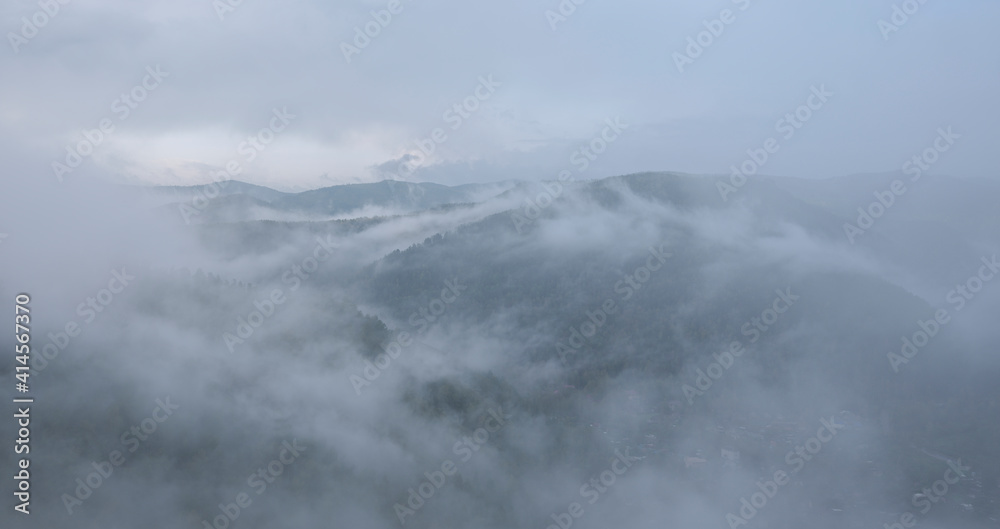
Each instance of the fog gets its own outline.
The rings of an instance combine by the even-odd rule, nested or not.
[[[4,7],[0,19],[9,30],[0,101],[0,292],[17,324],[0,332],[3,343],[31,346],[0,364],[9,400],[0,455],[3,528],[455,527],[564,529],[614,527],[977,529],[1000,524],[997,326],[1000,297],[995,131],[995,3],[849,3],[830,7],[734,0],[713,6],[580,3],[470,5],[398,2],[257,4],[223,1],[124,6],[111,2],[48,4],[47,22],[25,29],[43,4]],[[356,37],[375,16],[379,35]],[[712,39],[693,54],[701,31]]]
[[[850,244],[834,214],[805,204],[773,182],[748,183],[730,205],[714,193],[718,179],[661,173],[511,188],[481,202],[414,212],[398,210],[364,222],[323,219],[285,224],[248,217],[240,222],[184,224],[176,208],[143,202],[144,190],[111,185],[76,185],[73,201],[53,201],[38,209],[11,204],[13,213],[36,219],[3,243],[15,255],[32,240],[52,243],[31,247],[33,267],[5,262],[3,289],[32,295],[34,363],[32,522],[5,513],[16,526],[85,527],[113,524],[179,527],[219,521],[255,528],[287,523],[311,527],[335,518],[366,527],[479,525],[487,527],[618,524],[634,528],[663,524],[859,527],[880,525],[917,508],[910,498],[950,468],[925,452],[943,454],[969,468],[944,502],[919,517],[925,526],[989,526],[996,492],[995,449],[988,417],[995,404],[995,333],[984,323],[999,299],[988,283],[960,310],[940,285],[974,271],[997,248],[973,235],[962,241],[971,253],[911,265],[877,243]],[[936,308],[953,316],[917,354],[896,365],[887,355],[933,317]],[[105,305],[76,307],[106,287],[115,271],[125,271],[127,285]],[[128,431],[154,415],[164,399],[175,409],[141,442]],[[230,523],[223,511],[242,492],[252,501]],[[94,474],[116,449],[126,460],[107,477]],[[280,475],[268,475],[265,465],[281,456]],[[281,443],[295,441],[302,452],[292,459]],[[79,336],[65,335],[68,321],[79,324]],[[249,477],[261,467],[274,483]],[[757,507],[743,507],[758,490]]]

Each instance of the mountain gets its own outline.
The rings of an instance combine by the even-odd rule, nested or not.
[[[243,220],[319,220],[348,215],[364,215],[413,212],[445,205],[474,202],[500,194],[517,185],[511,181],[485,185],[471,184],[451,187],[430,183],[415,183],[386,180],[376,183],[340,185],[295,193],[286,193],[237,181],[186,187],[158,187],[146,190],[148,198],[155,200],[165,211],[179,210],[185,222],[231,222]]]
[[[216,197],[211,187],[145,189],[150,218],[128,227],[130,247],[158,257],[123,270],[135,277],[119,292],[77,286],[83,305],[52,306],[34,336],[48,356],[35,356],[40,381],[75,398],[69,403],[40,398],[35,442],[48,523],[76,512],[117,513],[127,504],[165,503],[191,527],[209,523],[244,491],[254,491],[249,512],[275,513],[291,505],[313,517],[375,527],[543,527],[567,525],[579,507],[594,516],[580,526],[631,525],[636,516],[664,516],[711,528],[751,520],[759,526],[877,527],[894,524],[947,475],[948,495],[920,521],[930,526],[995,527],[1000,493],[998,402],[1000,288],[994,282],[997,185],[975,180],[927,177],[888,199],[898,173],[825,180],[760,177],[722,193],[728,177],[663,173],[632,174],[586,181],[510,182],[462,186],[384,182],[338,186],[292,194],[231,181]],[[149,429],[151,410],[168,395],[179,408],[150,434],[82,505],[63,504],[113,450],[128,451],[132,426]],[[301,521],[290,519],[245,518],[260,527]],[[146,498],[169,482],[172,494]],[[184,208],[196,208],[189,223],[182,221]],[[70,338],[67,319],[82,331]]]

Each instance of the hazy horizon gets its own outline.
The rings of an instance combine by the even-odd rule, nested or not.
[[[308,188],[395,178],[452,185],[517,178],[538,182],[576,165],[569,159],[601,134],[609,119],[628,127],[587,169],[601,177],[667,169],[696,174],[726,173],[772,136],[781,144],[762,169],[768,174],[811,178],[894,171],[933,142],[939,128],[952,127],[962,140],[932,168],[937,173],[994,178],[995,124],[1000,118],[994,95],[1000,91],[997,36],[990,25],[1000,14],[999,4],[985,0],[907,4],[854,0],[827,6],[733,0],[700,7],[683,3],[515,2],[488,6],[402,0],[388,16],[387,1],[325,3],[303,0],[287,6],[221,1],[126,4],[108,1],[66,4],[40,28],[25,24],[40,8],[32,2],[0,7],[0,27],[8,28],[7,49],[0,57],[7,80],[0,87],[0,153],[33,178],[52,179],[54,161],[66,162],[65,145],[75,145],[107,118],[114,129],[67,179],[106,178],[166,185],[185,185],[210,181],[210,173],[237,159],[244,179],[258,185]],[[264,150],[240,145],[273,123],[281,128]],[[420,141],[431,153],[400,176],[399,163],[422,157]],[[147,78],[151,90],[132,101],[129,94]]]

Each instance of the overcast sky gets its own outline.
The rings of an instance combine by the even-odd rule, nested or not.
[[[9,0],[0,10],[5,43],[0,53],[0,152],[12,177],[56,179],[51,162],[66,163],[66,148],[108,118],[115,128],[67,178],[102,178],[164,184],[201,184],[232,159],[241,163],[238,179],[286,190],[393,178],[450,184],[511,179],[552,179],[563,169],[578,169],[570,155],[601,135],[608,117],[628,125],[581,177],[592,178],[648,170],[719,174],[748,158],[747,149],[759,148],[772,136],[780,146],[760,171],[765,174],[816,177],[899,170],[906,161],[933,145],[941,127],[960,135],[933,166],[932,173],[994,178],[1000,86],[1000,4],[994,0],[909,0],[848,0],[837,2],[718,0],[707,2],[588,0],[560,20],[558,0],[483,2],[402,0],[391,19],[365,47],[345,53],[344,44],[354,46],[356,34],[390,1],[243,0],[236,8],[221,10],[224,0],[118,1],[72,0],[35,32],[21,18],[45,20],[36,2]],[[238,148],[248,135],[272,123],[275,108],[295,116],[252,161]],[[790,138],[775,128],[778,120],[807,102],[814,86],[832,94]],[[720,34],[680,71],[677,56],[726,8],[732,11]],[[115,99],[137,87],[156,66],[167,75],[125,116]],[[398,173],[399,162],[418,152],[417,140],[430,139],[437,127],[447,136],[412,174]],[[470,96],[490,75],[496,84],[461,121],[444,113]],[[894,3],[917,11],[891,30]]]

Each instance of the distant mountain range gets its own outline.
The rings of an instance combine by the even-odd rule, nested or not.
[[[758,527],[886,527],[949,468],[966,467],[933,514],[995,528],[1000,502],[999,360],[1000,264],[996,262],[999,186],[991,181],[885,174],[814,180],[760,177],[736,185],[726,176],[641,173],[580,182],[505,182],[456,186],[388,181],[286,193],[239,182],[218,186],[142,188],[155,213],[128,247],[178,248],[128,272],[138,278],[43,372],[46,387],[70,397],[40,399],[37,444],[41,464],[47,512],[62,515],[62,502],[130,430],[169,389],[180,409],[83,508],[112,514],[137,501],[174,502],[191,528],[233,500],[248,476],[296,438],[309,449],[266,495],[253,496],[253,512],[286,512],[290,498],[307,498],[319,521],[371,519],[361,527],[393,527],[404,504],[428,503],[405,527],[568,527],[574,517],[554,515],[592,486],[617,487],[594,509],[621,508],[580,527],[630,526],[625,516],[646,508],[660,526],[663,514],[699,505],[678,524],[720,528],[750,493],[759,507],[780,469],[795,481],[753,520]],[[35,331],[42,351],[59,351],[70,338],[64,319],[48,317],[58,326]],[[627,476],[610,464],[618,452],[635,463]],[[166,483],[188,495],[145,495]],[[488,429],[500,412],[509,422],[501,429]],[[294,517],[289,526],[312,527]]]
[[[752,205],[761,218],[793,223],[831,240],[870,249],[873,253],[929,278],[948,277],[947,264],[940,261],[942,255],[972,259],[984,244],[989,245],[996,226],[1000,226],[1000,210],[990,198],[1000,196],[1000,183],[990,180],[927,176],[913,183],[911,177],[900,172],[859,175],[817,180],[782,177],[752,178],[723,201],[719,186],[729,184],[729,177],[687,175],[676,173],[644,173],[564,185],[598,197],[620,182],[637,194],[686,210],[705,208],[715,210]],[[288,193],[238,181],[229,181],[223,186],[211,185],[154,187],[145,189],[166,213],[195,224],[265,220],[292,222],[311,222],[354,218],[405,215],[440,207],[504,200],[521,207],[540,196],[550,195],[543,183],[513,181],[453,186],[387,180],[373,183],[339,185],[297,193]],[[859,219],[881,196],[890,206],[876,206],[872,226],[857,233]],[[903,182],[907,191],[895,197],[890,189],[893,181]]]
[[[491,184],[472,184],[455,186],[387,180],[374,183],[340,185],[296,193],[287,193],[256,185],[235,181],[204,185],[155,187],[148,190],[150,195],[175,207],[184,204],[193,206],[197,211],[193,218],[200,222],[247,220],[258,218],[297,218],[342,216],[351,212],[376,211],[380,209],[401,212],[417,211],[447,204],[477,202],[518,186],[516,182],[502,182]],[[199,208],[195,200],[213,196],[204,208]]]

